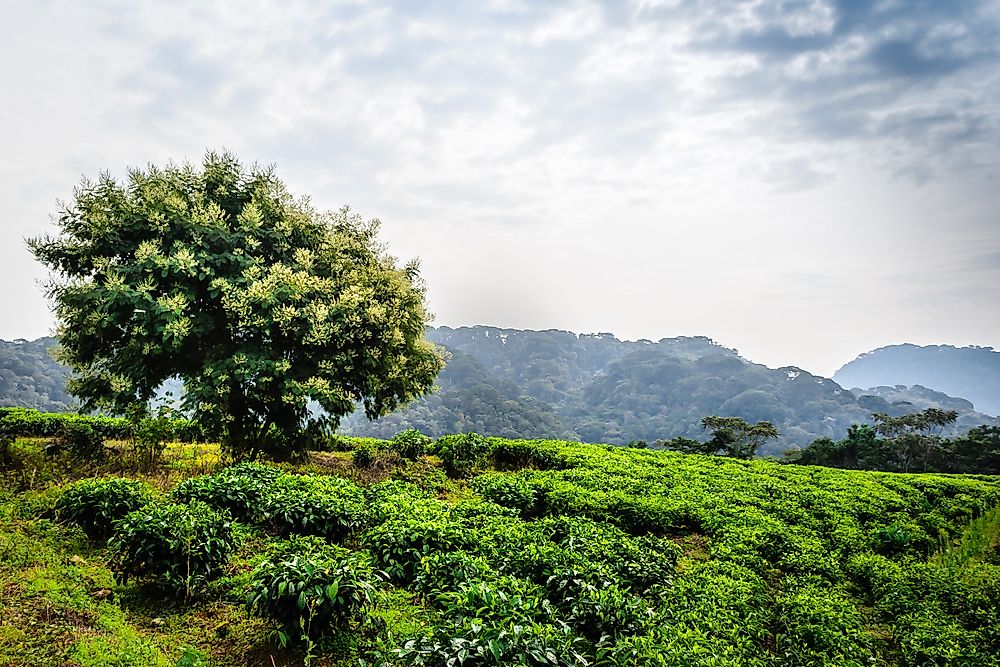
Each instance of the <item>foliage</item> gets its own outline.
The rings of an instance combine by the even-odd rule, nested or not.
[[[75,372],[67,387],[85,408],[124,413],[133,403],[146,403],[165,380],[178,377],[185,385],[181,405],[208,433],[221,435],[228,448],[241,457],[262,451],[283,456],[298,453],[329,420],[309,412],[310,401],[318,402],[333,421],[361,404],[372,419],[427,391],[443,362],[437,350],[423,339],[427,319],[416,263],[399,267],[377,242],[378,223],[347,212],[318,213],[304,200],[293,198],[271,169],[243,167],[232,154],[207,153],[200,168],[189,164],[129,170],[126,183],[118,183],[107,173],[82,183],[57,216],[58,234],[29,240],[34,256],[57,275],[47,288],[59,322],[59,358]]]
[[[233,524],[239,546],[201,597],[181,606],[146,600],[148,588],[111,586],[109,572],[96,578],[116,596],[102,607],[127,606],[143,636],[172,649],[194,640],[207,659],[228,667],[242,667],[245,655],[275,655],[277,661],[327,664],[655,666],[787,667],[793,665],[991,665],[1000,651],[999,483],[987,477],[879,473],[553,441],[508,441],[491,437],[486,470],[502,449],[508,471],[493,471],[450,485],[447,497],[392,477],[418,464],[399,460],[389,480],[365,487],[317,471],[357,475],[341,455],[324,455],[303,466],[243,464],[182,484],[190,495],[227,502],[223,484],[202,486],[209,479],[259,480],[268,511],[246,513],[255,526]],[[37,579],[36,542],[47,532],[67,541],[55,559],[60,568],[103,559],[106,552],[39,516],[59,497],[52,491],[10,492],[0,488],[0,567],[5,609],[20,615],[51,589],[91,604],[93,569],[58,585]],[[290,507],[304,494],[310,507],[323,507],[331,497],[362,506],[360,534],[337,547],[321,536],[278,540],[275,532],[295,532],[266,521],[279,494]],[[44,615],[15,617],[41,623],[64,614],[86,628],[78,646],[62,662],[83,654],[127,662],[126,651],[107,642],[102,631],[47,596]],[[267,647],[266,623],[273,623],[288,646],[279,653]],[[43,463],[38,442],[19,442],[19,456],[35,451]],[[165,620],[163,626],[146,624],[149,606]],[[383,569],[392,586],[379,586],[374,568]],[[545,458],[553,465],[520,467],[523,462]],[[249,596],[255,616],[240,614]],[[257,639],[233,645],[229,634]],[[336,600],[329,592],[330,579],[338,579]],[[417,463],[444,466],[432,455]],[[318,609],[347,605],[322,617]],[[0,656],[4,650],[5,625],[0,627]]]
[[[475,433],[468,433],[460,435],[452,435],[439,438],[435,443],[436,454],[441,458],[449,475],[455,477],[465,477],[484,467],[492,450],[492,445],[489,440]]]
[[[372,466],[376,459],[380,450],[376,444],[367,441],[358,443],[353,449],[351,457],[352,463],[359,468],[368,468]]]
[[[855,469],[907,472],[914,469],[929,472],[1000,474],[1000,426],[982,426],[971,429],[967,434],[953,438],[942,438],[940,431],[954,421],[957,413],[929,407],[920,412],[894,416],[878,413],[873,415],[875,426],[852,424],[845,439],[837,441],[826,438],[818,439],[801,451],[792,453],[790,460],[797,463]]]
[[[305,641],[339,630],[348,630],[365,623],[367,613],[374,604],[377,579],[371,566],[363,556],[329,544],[316,537],[298,537],[274,546],[267,557],[252,573],[248,607],[253,613],[278,622],[280,629],[278,637],[282,645],[295,641]]]
[[[281,472],[275,468],[256,463],[244,462],[223,469],[216,474],[190,478],[179,483],[172,492],[172,497],[179,502],[202,501],[218,510],[225,511],[238,520],[251,521],[258,518],[264,498],[270,491],[272,484],[281,476]]]
[[[268,525],[283,535],[316,535],[332,540],[343,540],[361,530],[368,522],[368,510],[362,490],[352,482],[343,478],[304,475],[300,476],[283,476],[270,483],[260,505],[258,516]]]
[[[412,516],[392,518],[366,532],[363,536],[363,542],[374,556],[377,563],[395,583],[414,580],[423,557],[436,553],[470,549],[475,545],[475,537],[465,530],[461,523],[443,515],[435,518]]]
[[[12,461],[12,447],[15,440],[15,437],[0,426],[0,468],[6,468]]]
[[[128,514],[116,524],[114,533],[109,541],[113,568],[127,581],[131,578],[143,578],[151,580],[169,592],[188,597],[212,577],[218,575],[221,567],[229,557],[234,544],[229,520],[206,504],[196,500],[186,504],[152,504]]]
[[[83,479],[69,486],[61,495],[56,505],[57,515],[80,526],[92,538],[107,538],[111,533],[115,522],[150,503],[155,497],[152,488],[147,484],[138,480],[118,478],[107,479]]]
[[[86,422],[66,422],[60,430],[56,439],[56,447],[71,454],[75,458],[82,461],[102,461],[106,456],[106,450],[103,436]]]
[[[390,443],[389,447],[398,453],[403,458],[411,460],[415,460],[427,453],[428,449],[432,442],[432,439],[424,435],[415,429],[408,429],[401,432],[394,437]]]
[[[778,438],[779,432],[770,421],[762,421],[752,425],[738,417],[722,417],[714,415],[710,415],[702,418],[701,423],[704,428],[712,431],[712,435],[701,453],[710,454],[722,454],[736,458],[745,459],[752,459],[760,447],[769,440]]]
[[[0,407],[0,426],[12,435],[23,437],[55,437],[69,425],[86,425],[103,438],[115,440],[127,440],[135,435],[135,421],[122,417],[116,417],[81,415],[66,413],[44,413],[33,409]],[[169,426],[164,438],[172,441],[189,442],[199,441],[201,435],[195,424],[183,418],[167,418]]]

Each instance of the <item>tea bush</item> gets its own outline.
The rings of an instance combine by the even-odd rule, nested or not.
[[[642,632],[654,615],[651,607],[636,596],[630,594],[595,570],[585,571],[567,569],[552,575],[546,583],[547,598],[562,611],[562,618],[584,637],[595,644],[605,644],[626,636],[633,636]]]
[[[8,429],[11,434],[17,437],[56,437],[68,425],[87,425],[104,440],[126,440],[134,436],[135,426],[133,421],[122,417],[92,416],[69,413],[44,413],[33,409],[8,407],[0,409],[0,427]],[[205,436],[195,422],[178,418],[169,418],[167,422],[169,426],[169,439],[184,442],[194,442],[203,440]]]
[[[371,467],[377,457],[380,450],[378,446],[372,443],[366,442],[361,442],[356,445],[352,452],[352,464],[359,468],[367,468]]]
[[[252,613],[277,622],[279,626],[279,638],[282,645],[297,641],[305,641],[340,630],[348,630],[363,625],[374,603],[378,579],[368,560],[361,554],[337,547],[315,537],[297,537],[277,545],[252,572],[248,607]]]
[[[143,507],[153,501],[155,497],[152,487],[138,480],[118,478],[107,479],[84,479],[69,486],[61,495],[56,504],[57,516],[80,526],[91,539],[106,538],[111,534],[115,522],[123,518],[128,514]]]
[[[468,434],[443,436],[434,443],[435,452],[442,460],[449,475],[453,477],[466,477],[486,466],[493,448],[489,440],[475,433]]]
[[[398,453],[403,459],[415,460],[427,453],[428,449],[432,442],[432,439],[424,435],[415,429],[408,429],[399,433],[390,441],[389,448]]]
[[[462,524],[444,515],[438,518],[414,517],[393,518],[369,530],[362,536],[362,540],[374,556],[377,563],[394,582],[406,582],[414,580],[422,559],[436,553],[473,549],[476,545],[476,536],[469,533]]]
[[[537,515],[538,491],[525,477],[507,474],[494,473],[478,476],[471,481],[471,487],[486,499],[499,505],[514,509],[522,516],[527,518]]]
[[[253,521],[258,518],[266,497],[271,491],[272,485],[283,473],[275,468],[257,463],[245,462],[224,469],[215,474],[191,478],[183,481],[174,488],[170,496],[179,502],[202,501],[219,510],[227,511],[234,518],[246,521]]]
[[[149,579],[169,592],[187,597],[197,590],[210,578],[217,575],[231,554],[234,544],[229,520],[205,503],[196,500],[186,504],[161,503],[149,505],[128,514],[117,523],[109,544],[112,568],[127,582],[130,578]]]
[[[343,540],[365,527],[371,516],[362,490],[350,480],[335,477],[307,475],[297,476],[289,475],[278,478],[269,484],[260,506],[260,516],[267,525],[283,535],[316,535],[332,540]]]
[[[89,424],[85,422],[68,421],[63,424],[58,433],[56,443],[59,449],[69,452],[76,459],[88,461],[102,461],[107,454],[103,436]]]
[[[873,653],[872,641],[858,608],[843,594],[829,587],[806,582],[800,584],[793,579],[785,583],[787,589],[777,600],[775,617],[778,624],[774,651],[779,660],[787,664],[820,667],[831,664],[863,666]]]

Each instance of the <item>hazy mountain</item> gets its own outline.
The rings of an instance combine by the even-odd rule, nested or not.
[[[975,410],[972,402],[966,399],[950,396],[944,393],[918,385],[909,386],[899,385],[893,387],[885,386],[874,387],[862,390],[857,388],[850,390],[857,396],[860,406],[872,412],[880,412],[895,416],[917,412],[930,408],[953,410],[958,413],[958,419],[954,424],[946,428],[943,435],[951,436],[964,433],[974,427],[984,425],[1000,425],[1000,419]]]
[[[0,405],[29,407],[45,411],[60,412],[72,409],[78,403],[66,391],[66,380],[70,369],[54,361],[49,354],[49,349],[57,342],[52,338],[41,338],[33,341],[17,340],[8,342],[0,339]]]
[[[462,429],[526,437],[572,437],[586,441],[624,444],[637,438],[650,442],[675,436],[702,437],[699,419],[708,414],[735,415],[755,422],[766,418],[778,425],[783,437],[763,452],[775,454],[795,446],[805,446],[817,437],[843,438],[850,423],[865,423],[873,410],[895,414],[934,405],[960,411],[962,427],[997,423],[985,415],[974,413],[970,402],[926,390],[884,396],[875,390],[861,397],[843,389],[838,383],[794,367],[772,369],[750,362],[705,337],[685,337],[648,341],[620,341],[610,334],[578,335],[563,331],[526,331],[480,326],[430,329],[427,337],[449,349],[454,356],[439,378],[440,392],[385,418],[370,423],[358,413],[343,421],[343,432],[388,437],[410,426],[434,436]]]
[[[961,430],[998,421],[974,411],[971,402],[920,386],[879,386],[852,394],[836,382],[793,367],[773,369],[751,362],[705,337],[683,337],[649,341],[620,341],[610,334],[577,335],[566,331],[526,331],[478,326],[454,329],[443,327],[430,329],[427,337],[450,350],[451,359],[437,380],[438,391],[385,418],[370,423],[360,412],[344,419],[341,432],[390,438],[405,428],[416,428],[431,436],[470,431],[509,437],[548,437],[623,444],[639,439],[649,442],[681,435],[696,438],[704,436],[698,420],[709,414],[740,416],[750,421],[769,420],[777,425],[783,436],[761,453],[773,455],[823,436],[841,439],[851,423],[866,421],[872,411],[900,414],[933,406],[959,411]],[[71,409],[75,402],[64,392],[67,369],[52,360],[47,351],[56,341],[50,338],[33,341],[0,342],[0,405],[22,405],[55,411]],[[160,393],[171,390],[175,401],[183,388],[175,381],[166,383]]]
[[[922,346],[904,344],[884,347],[861,355],[837,371],[833,378],[844,387],[859,388],[904,385],[920,385],[954,396],[960,396],[972,402],[976,410],[991,415],[1000,415],[1000,353],[989,347]]]

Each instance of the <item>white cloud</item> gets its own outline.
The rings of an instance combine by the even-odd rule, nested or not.
[[[0,28],[0,56],[19,65],[0,72],[6,103],[0,107],[0,195],[8,207],[0,233],[0,266],[14,306],[0,321],[0,337],[44,334],[51,324],[33,280],[42,277],[19,239],[46,230],[48,216],[82,175],[171,159],[198,159],[206,148],[228,147],[248,161],[274,162],[292,188],[330,209],[345,203],[385,221],[384,234],[397,255],[421,255],[433,310],[442,322],[611,331],[634,338],[706,333],[763,362],[829,372],[870,345],[903,341],[997,344],[997,292],[974,288],[995,274],[995,266],[968,261],[1000,243],[995,192],[1000,126],[999,12],[987,2],[870,6],[813,0],[712,3],[536,3],[497,1],[489,3],[201,3],[49,2],[18,5]],[[933,317],[945,301],[949,318]],[[927,266],[946,266],[926,280]]]

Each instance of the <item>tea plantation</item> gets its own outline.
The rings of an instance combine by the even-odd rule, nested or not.
[[[0,665],[378,665],[727,666],[1000,665],[1000,478],[872,473],[554,441],[521,441],[465,435],[429,439],[409,431],[390,441],[338,438],[303,464],[222,464],[215,445],[172,444],[158,465],[138,473],[116,457],[84,465],[67,452],[44,455],[45,439],[20,438],[10,446],[0,494]]]

